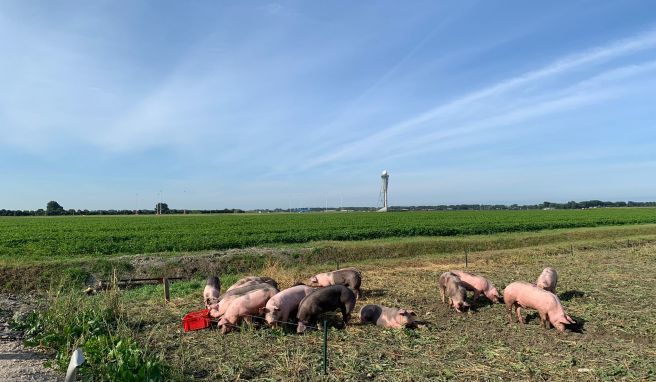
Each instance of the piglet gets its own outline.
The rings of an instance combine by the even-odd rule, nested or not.
[[[558,277],[556,270],[550,267],[546,267],[542,272],[538,278],[536,282],[536,286],[550,292],[555,294]]]
[[[448,296],[449,301],[449,305],[454,307],[457,312],[464,312],[462,311],[470,306],[466,301],[466,289],[462,286],[460,278],[456,274],[449,272],[445,272],[440,277],[438,283],[443,304]]]
[[[491,301],[497,303],[499,302],[499,294],[495,286],[485,277],[458,270],[450,271],[459,277],[461,285],[468,291],[473,291],[474,293],[472,301],[475,302],[482,293]]]
[[[219,301],[220,293],[220,281],[218,277],[214,276],[208,278],[203,292],[203,296],[206,308],[209,308],[210,305]]]
[[[553,293],[542,289],[530,283],[524,282],[513,282],[504,289],[504,300],[510,322],[513,323],[512,314],[512,310],[514,307],[517,318],[523,326],[525,322],[521,314],[521,308],[530,309],[534,309],[538,311],[543,326],[548,329],[550,324],[554,326],[558,331],[563,332],[565,329],[565,325],[576,323],[565,312],[558,297]]]
[[[311,277],[309,281],[309,285],[315,287],[324,287],[334,285],[343,285],[352,289],[355,291],[356,298],[359,298],[361,293],[360,289],[361,283],[361,274],[356,268],[344,268],[336,271],[321,273]]]
[[[246,276],[236,282],[230,287],[228,288],[227,292],[239,287],[259,284],[266,283],[278,289],[278,283],[273,279],[268,277],[252,276]]]
[[[297,317],[298,321],[297,332],[302,333],[308,328],[306,327],[315,325],[320,315],[327,312],[332,312],[337,309],[341,309],[344,324],[346,325],[355,306],[356,297],[353,291],[342,285],[334,285],[319,289],[309,294],[300,302]]]
[[[278,322],[288,322],[290,317],[295,317],[300,303],[305,297],[314,291],[314,289],[305,285],[297,285],[284,290],[278,293],[268,300],[266,306],[263,310],[264,315],[266,321],[269,325],[276,326]]]
[[[370,304],[362,307],[360,311],[360,321],[364,324],[373,324],[387,328],[396,328],[413,327],[415,324],[416,315],[414,311],[410,310],[395,308],[391,308],[379,305]]]
[[[277,293],[277,289],[273,288],[256,289],[233,300],[223,316],[222,316],[217,325],[223,335],[234,330],[241,322],[245,318],[250,322],[252,317],[250,316],[258,315],[262,308],[266,306],[267,301]]]

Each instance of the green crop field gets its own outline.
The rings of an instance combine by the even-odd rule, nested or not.
[[[24,294],[26,304],[40,307],[16,322],[30,343],[46,349],[58,370],[65,370],[72,350],[83,345],[87,362],[80,371],[82,380],[126,380],[125,375],[139,375],[135,380],[260,380],[319,381],[576,380],[588,381],[649,380],[656,378],[656,317],[649,302],[656,298],[653,287],[656,255],[656,208],[531,211],[471,211],[386,213],[333,213],[257,215],[0,218],[0,293]],[[247,274],[274,277],[283,289],[339,265],[357,267],[363,272],[363,293],[350,324],[345,329],[330,328],[328,335],[328,376],[321,375],[322,345],[320,331],[299,335],[284,330],[244,325],[240,331],[223,336],[216,330],[183,333],[180,321],[185,313],[203,308],[201,297],[206,275],[220,275],[224,288]],[[556,267],[560,275],[558,292],[566,311],[578,322],[571,332],[559,333],[539,327],[533,311],[525,328],[508,322],[504,306],[481,303],[471,314],[458,314],[441,302],[435,285],[441,272],[465,267],[465,253],[470,271],[486,275],[501,289],[514,280],[534,281],[544,266]],[[415,309],[423,324],[416,330],[392,330],[359,325],[356,311],[369,302]],[[114,289],[88,296],[82,292],[88,280],[142,277],[185,277],[171,285],[171,302],[163,304],[161,284],[123,290]]]
[[[19,261],[62,258],[86,255],[106,255],[211,250],[257,246],[269,246],[327,240],[346,241],[394,237],[433,236],[445,236],[535,231],[548,229],[656,223],[656,209],[650,208],[531,211],[471,211],[379,213],[322,213],[300,214],[153,216],[92,217],[0,218],[0,259],[7,261]]]

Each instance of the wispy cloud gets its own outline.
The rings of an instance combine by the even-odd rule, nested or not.
[[[445,103],[374,133],[353,141],[335,150],[330,150],[307,162],[303,168],[307,170],[326,164],[355,157],[363,158],[384,147],[398,147],[401,137],[411,143],[403,146],[409,151],[413,147],[423,147],[436,139],[476,132],[485,126],[489,128],[523,120],[530,117],[563,110],[605,98],[599,95],[572,94],[582,90],[592,82],[599,83],[612,76],[623,75],[635,75],[654,69],[652,63],[635,68],[634,66],[618,69],[613,69],[588,81],[583,81],[577,89],[570,90],[566,99],[556,99],[563,96],[562,88],[551,89],[545,88],[551,81],[574,71],[600,64],[611,60],[656,47],[656,30],[649,31],[628,39],[621,40],[577,54],[567,56],[539,69],[505,80]],[[460,127],[453,128],[454,122],[464,117],[471,122],[465,123],[456,123]],[[525,101],[526,89],[533,90],[532,100]],[[539,100],[537,104],[530,106],[530,101],[534,103]],[[529,108],[524,110],[515,110],[520,108]]]

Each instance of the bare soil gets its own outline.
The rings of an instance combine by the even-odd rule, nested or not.
[[[22,314],[30,310],[32,305],[29,301],[29,297],[24,297],[8,294],[0,294],[0,381],[62,381],[63,377],[51,369],[47,369],[43,364],[51,358],[47,355],[32,348],[25,348],[20,340],[21,333],[12,331],[9,324],[14,315],[18,314]]]

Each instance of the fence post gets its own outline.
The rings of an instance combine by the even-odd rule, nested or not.
[[[170,283],[168,278],[164,277],[163,279],[164,289],[164,293],[165,301],[166,303],[170,302]]]
[[[465,250],[465,268],[469,267],[468,266],[468,250]]]
[[[339,260],[336,260],[336,270],[339,270],[340,268]]]
[[[570,244],[570,251],[572,256],[574,255],[573,246],[574,245]]]
[[[327,320],[324,320],[323,323],[323,374],[327,376],[327,364],[328,360],[327,357],[327,339],[328,329]]]

